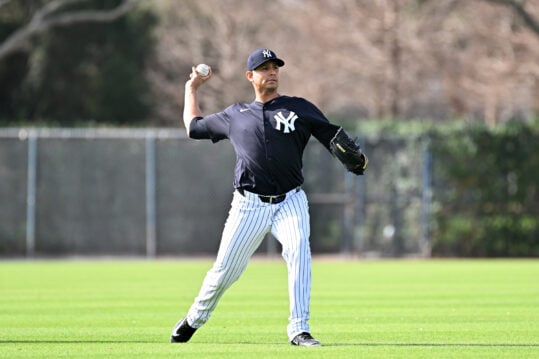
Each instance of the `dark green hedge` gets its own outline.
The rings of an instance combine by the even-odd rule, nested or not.
[[[433,237],[432,253],[435,256],[520,257],[539,256],[539,164],[539,133],[538,126],[520,121],[513,121],[494,129],[476,125],[463,127],[458,129],[433,131],[430,137],[431,151],[434,160],[433,171]]]

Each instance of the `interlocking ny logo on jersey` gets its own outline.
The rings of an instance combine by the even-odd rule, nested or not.
[[[278,112],[274,117],[276,121],[276,130],[281,131],[281,124],[283,128],[283,130],[282,128],[283,133],[289,133],[294,131],[295,129],[294,125],[295,121],[298,117],[294,112],[290,112],[287,118],[281,113],[283,112]]]

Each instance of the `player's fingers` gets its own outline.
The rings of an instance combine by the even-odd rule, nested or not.
[[[192,67],[192,72],[190,75],[190,81],[191,81],[197,85],[197,87],[209,80],[212,75],[212,70],[210,66],[209,71],[207,75],[203,76],[196,71],[196,67]]]
[[[203,82],[207,81],[212,75],[212,70],[210,66],[208,66],[208,74],[204,76],[197,72],[195,67],[194,73],[194,77],[195,76],[199,77],[202,81]]]
[[[194,88],[197,88],[203,84],[210,79],[210,78],[212,74],[211,69],[210,67],[210,72],[205,76],[201,76],[196,70],[196,66],[195,68],[193,65],[191,74],[189,76],[189,80],[185,83],[190,86],[194,86]]]

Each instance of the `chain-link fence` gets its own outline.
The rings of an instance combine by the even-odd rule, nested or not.
[[[0,129],[0,256],[119,255],[146,256],[181,256],[215,254],[232,196],[232,177],[235,157],[230,142],[189,141],[182,130],[160,129]],[[344,253],[362,256],[387,256],[428,255],[429,241],[428,232],[430,197],[430,159],[423,140],[416,138],[364,138],[361,142],[370,160],[367,175],[360,177],[349,174],[315,139],[307,146],[304,159],[305,189],[309,198],[312,228],[311,245],[313,253]],[[277,254],[280,246],[269,236],[259,249],[259,253]]]

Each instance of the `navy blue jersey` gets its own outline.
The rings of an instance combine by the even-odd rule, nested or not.
[[[304,149],[312,135],[317,139],[329,150],[329,142],[340,127],[330,123],[317,107],[303,98],[285,96],[281,96],[266,103],[254,102],[246,104],[235,104],[218,113],[193,119],[189,128],[190,137],[196,139],[210,139],[214,142],[229,138],[235,150],[237,161],[235,167],[234,187],[264,195],[273,195],[285,193],[294,188],[303,184],[302,159]]]

